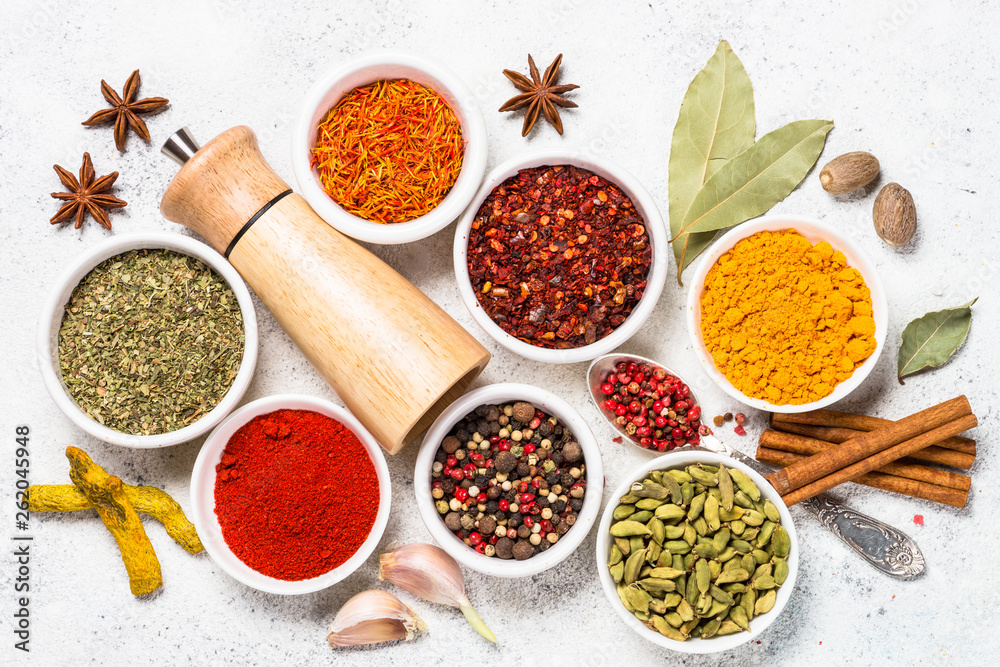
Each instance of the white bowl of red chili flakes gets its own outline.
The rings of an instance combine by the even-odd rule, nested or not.
[[[637,179],[615,162],[583,152],[549,149],[532,151],[494,168],[458,223],[454,245],[454,262],[460,293],[471,314],[484,330],[506,348],[532,360],[553,363],[572,363],[594,359],[618,347],[638,331],[657,303],[666,276],[668,240],[661,215],[653,199]]]
[[[301,194],[318,214],[332,226],[348,236],[371,243],[388,244],[406,243],[424,238],[442,229],[460,216],[474,195],[485,172],[487,152],[487,138],[484,119],[474,96],[461,79],[449,69],[423,58],[403,53],[386,52],[369,55],[335,67],[315,82],[303,100],[292,136],[292,165]],[[440,97],[460,124],[463,147],[458,175],[444,197],[431,208],[418,216],[397,222],[376,222],[353,213],[336,201],[325,188],[312,155],[318,141],[318,128],[341,101],[358,90],[376,83],[395,81],[412,82],[428,89]],[[345,176],[353,188],[362,177],[353,178]],[[400,152],[394,148],[388,154],[391,158]],[[404,133],[399,140],[408,141]],[[359,201],[369,199],[365,194]]]

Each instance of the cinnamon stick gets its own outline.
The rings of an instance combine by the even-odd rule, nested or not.
[[[885,465],[925,446],[935,438],[944,438],[975,427],[978,421],[974,415],[966,415],[942,426],[888,448],[800,487],[781,497],[788,506],[819,494],[839,484],[875,470]],[[805,459],[773,474],[779,474],[796,465],[802,466],[811,459],[829,454],[830,450]]]
[[[771,417],[772,427],[778,430],[797,433],[811,437],[820,437],[806,432],[787,429],[785,425],[798,425],[820,427],[832,427],[867,432],[891,423],[891,420],[864,415],[823,409],[803,413],[789,414],[772,413]],[[940,447],[976,456],[976,441],[970,438],[962,436],[956,436],[935,444]]]
[[[967,398],[963,395],[919,412],[870,432],[865,432],[833,448],[814,455],[769,475],[767,479],[782,496],[861,461],[869,461],[876,454],[898,446],[902,443],[907,443],[900,453],[857,473],[855,476],[868,472],[888,462],[912,453],[929,445],[973,427],[976,423]],[[972,426],[957,427],[968,422],[964,417],[971,417]],[[934,433],[935,437],[928,437],[927,433]]]
[[[960,474],[914,463],[904,459],[884,465],[875,471],[886,474],[960,490],[967,491],[971,488],[971,478]],[[766,429],[759,437],[759,446],[788,453],[795,453],[799,458],[816,454],[836,446],[832,443],[797,435]]]
[[[820,440],[831,443],[841,443],[859,435],[864,432],[841,427],[830,427],[818,426],[773,420],[772,427],[777,430]],[[955,449],[945,449],[942,444],[960,438],[947,438],[940,443],[925,448],[911,455],[912,458],[966,470],[970,469],[975,460],[975,455],[962,452]],[[971,443],[973,452],[975,451],[975,441],[967,438],[961,438]]]
[[[859,484],[908,496],[957,507],[966,507],[969,490],[961,490],[872,471],[849,481]],[[758,461],[786,467],[806,458],[802,455],[759,446],[756,455]]]

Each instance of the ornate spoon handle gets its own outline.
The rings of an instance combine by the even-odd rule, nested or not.
[[[802,502],[801,506],[818,518],[820,522],[872,565],[888,575],[905,579],[917,577],[924,572],[925,562],[921,551],[912,539],[897,529],[821,495]]]
[[[822,524],[868,562],[885,574],[904,579],[910,579],[921,575],[925,568],[924,558],[919,548],[911,538],[897,529],[821,495],[802,502],[801,506],[818,518]],[[768,471],[757,461],[739,451],[724,445],[728,455],[764,474]]]

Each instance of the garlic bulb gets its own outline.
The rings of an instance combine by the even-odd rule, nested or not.
[[[417,596],[429,601],[458,607],[473,627],[485,638],[495,643],[496,638],[473,608],[465,592],[464,580],[457,562],[441,548],[430,544],[414,543],[380,555],[379,564],[380,579],[390,582]]]
[[[367,590],[357,594],[344,603],[331,625],[327,639],[332,647],[361,645],[402,639],[411,640],[416,632],[427,631],[427,626],[419,616],[410,607],[388,592],[376,590]]]

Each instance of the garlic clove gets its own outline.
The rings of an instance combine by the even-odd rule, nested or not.
[[[392,583],[417,596],[429,601],[459,608],[473,627],[485,638],[495,643],[496,638],[473,608],[466,594],[464,580],[457,562],[441,548],[431,544],[413,543],[380,555],[379,562],[380,579]]]
[[[427,631],[427,626],[414,610],[387,591],[369,590],[357,594],[344,603],[331,624],[327,638],[331,647],[361,645],[402,639],[411,640],[417,632]]]

